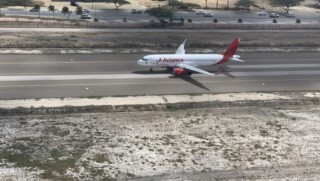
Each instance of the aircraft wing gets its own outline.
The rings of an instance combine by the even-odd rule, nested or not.
[[[214,76],[216,75],[209,72],[203,70],[190,65],[184,64],[179,64],[176,66],[184,69],[186,69],[196,72],[201,73],[207,75]]]
[[[185,54],[185,48],[184,47],[187,40],[188,39],[184,40],[184,41],[179,47],[176,52],[176,54]]]

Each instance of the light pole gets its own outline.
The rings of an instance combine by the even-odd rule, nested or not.
[[[96,18],[96,4],[94,4],[94,21]]]

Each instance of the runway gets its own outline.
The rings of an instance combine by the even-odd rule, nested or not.
[[[45,97],[88,97],[134,95],[175,94],[194,94],[228,92],[280,91],[320,90],[320,64],[319,53],[241,53],[241,59],[245,60],[245,63],[231,63],[226,71],[213,77],[198,74],[194,74],[190,77],[185,76],[175,77],[162,69],[155,69],[151,74],[147,69],[136,64],[136,61],[144,55],[140,54],[92,54],[44,55],[0,55],[0,99],[44,98]],[[216,73],[217,67],[202,67],[211,72]]]

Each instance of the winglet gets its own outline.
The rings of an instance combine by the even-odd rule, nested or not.
[[[184,47],[187,40],[186,38],[181,45],[179,47],[176,52],[176,54],[185,54],[185,48]]]

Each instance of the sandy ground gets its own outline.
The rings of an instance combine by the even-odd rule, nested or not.
[[[57,115],[22,116],[0,117],[0,180],[39,180],[43,179],[64,180],[103,180],[131,178],[163,180],[212,180],[216,179],[229,180],[245,179],[250,180],[318,180],[320,176],[320,144],[320,107],[315,105],[308,106],[292,106],[246,107],[184,110],[176,111],[154,111]]]

